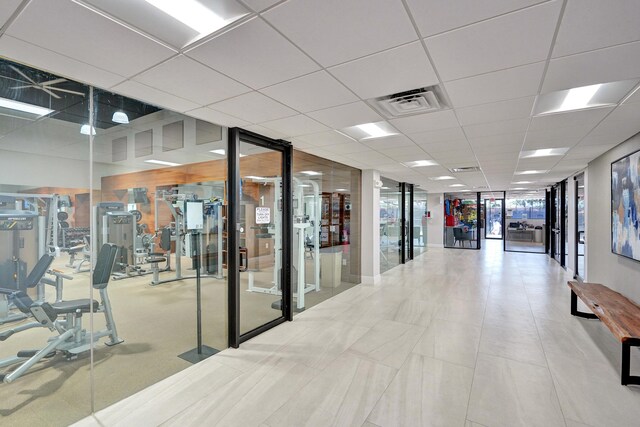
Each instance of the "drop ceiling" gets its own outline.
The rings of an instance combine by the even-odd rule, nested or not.
[[[640,96],[636,93],[620,105],[533,118],[532,112],[538,96],[575,87],[625,80],[640,81],[640,8],[638,0],[513,0],[461,1],[421,0],[286,0],[236,0],[229,3],[244,15],[232,25],[190,43],[171,25],[149,26],[140,19],[139,0],[118,8],[122,0],[111,2],[88,0],[5,1],[0,8],[0,56],[162,107],[225,126],[240,126],[269,136],[288,139],[298,149],[362,169],[373,168],[398,181],[409,181],[431,191],[448,191],[453,183],[495,191],[518,187],[540,188],[582,169],[591,160],[640,131]],[[440,86],[449,109],[387,121],[398,133],[392,136],[357,141],[337,132],[354,125],[385,120],[366,102],[377,97],[433,85]],[[565,155],[522,159],[520,152],[548,148],[567,148]],[[439,166],[405,167],[408,160],[434,160]],[[479,166],[481,173],[450,173],[450,167]],[[445,182],[430,179],[444,174],[456,177]],[[532,175],[516,174],[527,169],[548,171]],[[533,184],[514,185],[524,177]]]

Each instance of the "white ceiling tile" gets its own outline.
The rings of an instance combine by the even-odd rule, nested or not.
[[[288,139],[287,135],[272,129],[270,129],[260,125],[252,125],[244,127],[245,129],[273,139]]]
[[[450,141],[420,144],[418,145],[430,154],[439,153],[445,154],[451,151],[452,152],[456,150],[469,150],[470,147],[468,141],[464,139]]]
[[[210,105],[210,108],[242,119],[252,123],[259,123],[295,115],[295,111],[257,92],[252,92],[246,94]]]
[[[617,144],[584,145],[581,143],[572,148],[564,157],[563,160],[577,160],[590,161],[597,157],[603,153],[614,147]]]
[[[456,141],[465,140],[466,137],[461,127],[456,127],[425,132],[413,133],[409,136],[419,145],[439,143],[451,141]]]
[[[16,11],[22,0],[5,0],[0,3],[0,27],[2,27],[6,22],[13,14]]]
[[[440,112],[427,113],[413,116],[390,120],[390,123],[399,130],[405,133],[411,134],[442,129],[457,127],[458,123],[453,110],[438,111]]]
[[[487,0],[480,2],[476,0],[458,0],[454,2],[437,0],[408,0],[407,2],[421,34],[424,37],[446,31],[500,15],[544,1],[545,0]]]
[[[187,55],[253,88],[257,89],[274,84],[315,71],[319,68],[313,61],[258,17],[214,38],[199,46],[187,52]]]
[[[623,102],[626,104],[636,103],[640,103],[640,85],[635,88],[637,90],[631,92],[631,96],[630,96]]]
[[[331,145],[321,147],[325,150],[338,154],[346,154],[359,153],[366,152],[372,149],[363,144],[357,142],[353,142],[343,144]]]
[[[525,134],[524,132],[520,133],[495,135],[482,137],[469,138],[469,142],[470,144],[476,152],[484,147],[497,147],[505,149],[505,151],[520,151],[524,140]]]
[[[233,127],[244,127],[250,124],[248,122],[211,109],[206,107],[202,107],[196,109],[185,112],[185,114],[205,121],[217,124],[222,126]]]
[[[297,137],[296,140],[302,141],[315,147],[321,147],[331,145],[342,144],[346,144],[355,142],[354,140],[334,131],[329,131],[327,132],[323,132]]]
[[[20,40],[5,34],[0,39],[0,51],[3,56],[24,63],[29,64],[43,70],[48,70],[56,74],[70,78],[80,82],[90,83],[100,87],[109,88],[125,79],[124,77],[101,69],[60,54]]]
[[[361,142],[365,144],[373,149],[378,150],[387,148],[392,147],[398,147],[415,146],[414,142],[409,139],[409,138],[402,134],[398,134],[396,135],[392,135],[387,137],[366,139]]]
[[[190,111],[200,106],[193,102],[139,83],[134,81],[126,81],[111,88],[114,92],[158,106],[170,109],[179,112]]]
[[[403,161],[408,160],[429,160],[429,156],[425,152],[423,149],[415,145],[411,146],[397,147],[392,147],[376,150],[379,152],[395,160]],[[408,159],[407,156],[411,156]]]
[[[352,103],[308,113],[307,115],[328,126],[335,129],[340,129],[361,124],[381,121],[384,119],[369,106],[363,102]]]
[[[522,132],[526,132],[529,122],[529,118],[522,119],[518,119],[499,122],[484,123],[473,125],[463,127],[468,138],[470,139],[474,138],[498,135],[507,134],[512,134]]]
[[[548,69],[543,86],[542,92],[546,93],[594,84],[633,79],[640,77],[640,42],[635,42],[618,46],[574,55],[551,60]]]
[[[466,126],[476,124],[510,120],[529,117],[531,113],[536,96],[525,97],[492,103],[456,109],[456,113],[461,125]]]
[[[348,1],[332,0],[323,1],[311,0],[287,1],[263,14],[265,19],[269,21],[298,46],[326,67],[364,56],[416,40],[418,37],[401,2],[384,0],[352,0]]]
[[[595,126],[608,114],[613,110],[613,107],[607,107],[605,108],[600,108],[577,111],[539,116],[534,117],[531,123],[530,130],[536,131],[537,130],[554,129],[575,126],[581,126],[589,130]]]
[[[581,140],[582,136],[574,137],[550,137],[545,133],[539,134],[535,131],[530,131],[527,135],[523,146],[523,150],[529,150],[549,148],[561,148],[574,146],[576,144]]]
[[[368,99],[433,85],[438,83],[438,79],[420,42],[415,42],[340,65],[328,70],[363,99]]]
[[[561,157],[555,156],[554,157],[536,158],[531,158],[519,159],[518,164],[518,168],[522,170],[548,170],[557,164]]]
[[[346,156],[355,160],[360,161],[364,163],[373,165],[384,164],[388,164],[394,162],[390,158],[380,153],[373,151],[358,153],[346,155]]]
[[[243,0],[243,2],[253,10],[257,12],[260,12],[268,8],[281,1],[282,0]]]
[[[45,0],[33,0],[7,30],[9,35],[105,70],[125,76],[131,76],[174,55],[175,51],[156,42],[76,3],[67,0],[53,2]]]
[[[202,105],[209,104],[229,98],[251,91],[251,89],[185,56],[180,55],[145,72],[134,79],[144,84],[190,100]]]
[[[562,1],[553,1],[449,32],[425,39],[427,48],[443,80],[448,81],[545,60],[548,56]]]
[[[327,127],[310,118],[303,115],[298,115],[296,116],[288,117],[272,121],[261,123],[262,126],[276,131],[290,137],[316,133],[328,130]]]
[[[534,145],[543,143],[549,140],[555,140],[564,139],[568,142],[564,146],[570,146],[575,144],[582,138],[588,134],[591,128],[586,128],[582,126],[566,126],[566,127],[546,129],[530,130],[527,134],[527,139],[529,143]]]
[[[326,108],[357,101],[357,97],[354,95],[334,78],[325,71],[322,71],[304,76],[262,89],[261,92],[301,112],[307,112]]]
[[[457,108],[482,104],[535,95],[537,94],[545,65],[544,61],[536,64],[532,64],[454,81],[448,82],[444,84],[452,104]]]
[[[625,43],[640,40],[640,3],[636,0],[619,0],[615,1],[599,0],[570,0],[567,4],[553,52],[554,58]]]

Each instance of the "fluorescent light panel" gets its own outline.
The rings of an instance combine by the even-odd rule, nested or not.
[[[172,162],[150,159],[152,160],[145,160],[146,163],[162,165],[167,166],[179,166],[182,164]]]
[[[215,150],[210,150],[209,152],[223,156],[227,155],[225,149],[217,149]],[[239,157],[245,157],[247,156],[241,153],[240,152]]]
[[[465,185],[463,184],[454,184],[450,185],[450,187],[465,187]]]
[[[22,102],[4,98],[0,98],[0,107],[28,113],[36,115],[37,117],[41,117],[49,114],[55,111],[55,110],[50,109]]]
[[[226,21],[222,18],[196,0],[145,0],[146,2],[155,7],[191,28],[200,35],[209,34],[226,25]]]
[[[404,165],[412,168],[417,167],[434,166],[438,165],[438,163],[432,160],[418,160],[414,161],[403,163]]]
[[[343,188],[339,188],[334,191],[340,192],[344,192],[349,190],[344,188]]]
[[[568,146],[567,148],[548,148],[540,149],[525,151],[521,151],[520,158],[532,158],[552,156],[562,156],[569,150]]]
[[[521,175],[540,174],[544,174],[548,172],[547,170],[526,170],[524,171],[516,171],[515,174],[517,175]]]
[[[597,83],[596,85],[592,85],[570,89],[558,111],[567,111],[587,108],[591,100],[602,85]]]
[[[621,81],[604,83],[551,92],[538,96],[534,110],[533,115],[538,116],[576,111],[584,109],[605,107],[617,105],[626,95],[636,87],[638,80],[627,80]]]
[[[343,134],[357,141],[365,141],[371,139],[381,138],[390,136],[397,135],[397,132],[389,123],[382,121],[380,122],[362,124],[342,129],[339,133]]]
[[[393,135],[393,133],[390,133],[381,128],[378,124],[374,123],[369,123],[365,124],[357,125],[356,127],[369,135],[368,138],[378,138]]]
[[[454,177],[450,176],[439,176],[435,177],[429,177],[429,179],[434,181],[447,180],[455,179]]]
[[[314,171],[303,171],[299,172],[305,174],[309,176],[313,176],[322,175],[322,173]]]

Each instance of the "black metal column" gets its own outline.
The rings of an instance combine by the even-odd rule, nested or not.
[[[405,191],[406,183],[403,182],[399,184],[401,195],[401,204],[400,209],[401,213],[400,230],[400,247],[401,255],[400,259],[402,264],[406,264],[406,255],[407,257],[406,248],[406,215],[405,206],[406,198]]]
[[[414,218],[414,194],[415,184],[409,184],[409,223],[408,228],[409,236],[408,241],[409,259],[412,260],[414,259],[414,222],[413,224]]]

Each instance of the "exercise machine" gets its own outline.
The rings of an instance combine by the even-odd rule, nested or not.
[[[100,292],[100,301],[87,299],[80,299],[53,303],[41,302],[35,302],[23,291],[11,292],[10,294],[19,310],[26,315],[33,316],[35,321],[21,326],[21,330],[34,328],[45,327],[57,334],[47,340],[46,346],[38,350],[27,350],[18,352],[16,356],[0,360],[0,369],[19,364],[17,368],[11,371],[0,375],[0,379],[5,383],[11,383],[20,377],[32,367],[43,359],[52,357],[59,353],[64,354],[68,361],[77,358],[78,354],[88,351],[94,343],[104,337],[108,337],[107,345],[111,346],[124,342],[118,335],[114,321],[109,298],[107,288],[118,250],[117,246],[110,244],[104,244],[101,248],[96,260],[96,264],[93,274],[93,288]],[[83,328],[82,323],[83,313],[104,313],[106,324],[106,328],[100,331],[90,332]],[[9,290],[0,290],[3,293]]]

